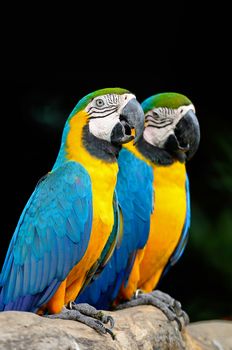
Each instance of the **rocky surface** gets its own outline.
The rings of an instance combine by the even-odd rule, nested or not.
[[[195,342],[201,349],[208,350],[216,349],[214,350],[232,350],[232,322],[226,321],[218,321],[206,321],[198,322],[190,324],[187,328],[187,333]]]
[[[226,321],[209,321],[193,323],[181,332],[179,332],[176,322],[169,322],[161,312],[152,306],[141,306],[125,310],[108,313],[112,315],[116,321],[114,332],[116,335],[116,340],[112,340],[109,334],[105,335],[101,335],[83,324],[73,321],[56,320],[44,318],[31,313],[21,312],[4,312],[0,313],[0,350],[48,350],[52,349],[59,350],[97,349],[112,350],[122,349],[129,350],[141,349],[148,350],[152,349],[159,350],[198,350],[202,349],[228,350],[232,349],[232,322]]]

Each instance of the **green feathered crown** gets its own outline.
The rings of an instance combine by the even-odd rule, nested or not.
[[[85,109],[85,108],[92,99],[98,96],[104,95],[107,94],[121,94],[130,93],[128,90],[120,88],[107,88],[103,89],[97,90],[91,93],[90,93],[81,99],[77,104],[71,113],[69,117],[69,119],[73,116],[80,111]]]
[[[192,102],[185,96],[181,94],[177,93],[173,93],[169,92],[171,93],[162,93],[154,95],[148,98],[144,101],[143,100],[142,107],[143,109],[145,114],[150,110],[160,107],[165,107],[173,109],[175,109],[181,106],[192,104]]]

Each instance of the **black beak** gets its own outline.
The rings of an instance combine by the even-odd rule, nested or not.
[[[142,108],[138,101],[134,98],[127,103],[121,112],[120,117],[120,121],[115,126],[112,131],[111,136],[111,142],[114,143],[121,144],[126,143],[134,139],[134,143],[136,143],[143,133],[144,125],[144,113]],[[131,133],[131,129],[135,129],[135,138]]]
[[[199,125],[198,120],[195,114],[192,110],[189,110],[181,119],[176,126],[174,130],[174,135],[170,135],[165,145],[165,148],[179,160],[183,161],[191,159],[196,152],[198,148],[200,141],[200,129]]]

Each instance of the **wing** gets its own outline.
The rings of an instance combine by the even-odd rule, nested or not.
[[[88,303],[92,305],[101,305],[101,308],[104,309],[109,308],[111,299],[104,293],[103,298],[105,300],[101,300],[102,294],[102,287],[105,291],[105,286],[109,286],[107,285],[113,282],[114,275],[110,274],[111,270],[112,259],[114,259],[113,253],[114,253],[116,245],[120,243],[123,235],[122,228],[123,228],[122,221],[122,215],[118,203],[116,192],[115,192],[113,204],[114,212],[114,223],[112,231],[108,240],[104,248],[100,257],[89,273],[87,277],[85,282],[84,287],[76,300],[77,303]],[[104,278],[106,278],[107,283],[103,285]]]
[[[144,162],[137,158],[127,150],[123,149],[120,153],[119,160],[119,171],[117,184],[116,188],[118,199],[122,214],[120,224],[122,232],[122,236],[119,240],[112,256],[99,277],[94,280],[78,298],[78,302],[87,302],[101,309],[109,309],[116,297],[123,282],[126,283],[133,265],[134,258],[137,250],[144,246],[148,237],[150,226],[150,216],[153,209],[153,172],[151,167]]]
[[[191,216],[190,197],[189,180],[187,174],[186,175],[186,205],[187,205],[185,222],[183,228],[181,236],[178,244],[175,250],[170,258],[168,263],[164,271],[163,276],[167,273],[171,266],[174,266],[178,260],[179,260],[183,253],[187,244],[189,236],[189,230],[191,222]]]
[[[39,182],[28,202],[20,218],[9,247],[0,277],[0,311],[7,310],[15,310],[34,311],[40,306],[48,301],[65,278],[74,265],[78,263],[83,256],[87,247],[90,235],[92,222],[92,203],[91,182],[88,174],[82,166],[74,162],[68,162],[51,173],[50,173]]]
[[[120,220],[121,216],[117,196],[115,191],[113,200],[114,218],[114,223],[111,234],[110,235],[101,254],[99,258],[88,272],[85,281],[79,294],[79,296],[81,292],[83,296],[83,292],[89,284],[95,280],[100,274],[111,258],[117,243],[120,241],[122,234],[120,228],[122,228],[122,225],[120,225]],[[77,303],[84,302],[81,296],[79,297],[76,300]]]
[[[126,276],[124,273],[124,284],[129,276],[133,264],[132,262],[135,256],[137,250],[143,248],[147,241],[150,228],[150,217],[153,210],[154,203],[153,176],[153,172],[152,167],[148,166],[145,162],[139,159],[129,151],[124,149],[121,153],[119,159],[119,175],[116,189],[117,189],[119,204],[121,208],[123,216],[123,244],[118,255],[117,264],[117,271],[125,270]]]

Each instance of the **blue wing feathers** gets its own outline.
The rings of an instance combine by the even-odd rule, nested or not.
[[[82,257],[87,247],[90,235],[92,222],[92,205],[91,182],[88,174],[82,166],[74,162],[67,162],[39,182],[23,211],[10,244],[0,276],[0,310],[13,309],[31,310],[48,301],[61,282],[72,268]]]

